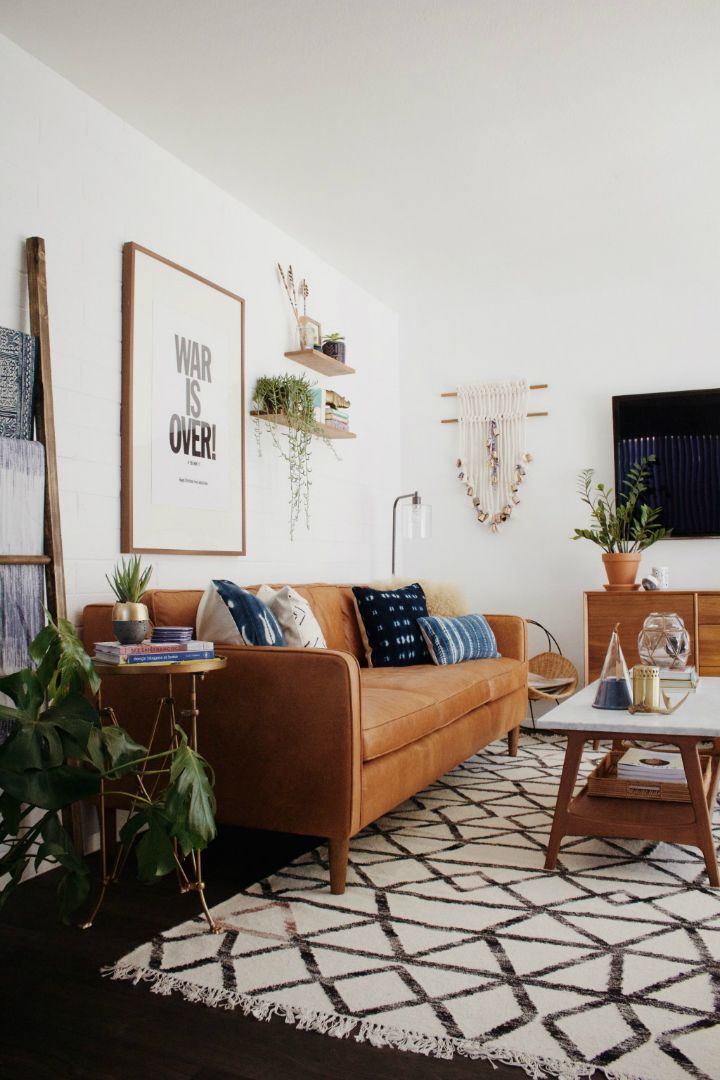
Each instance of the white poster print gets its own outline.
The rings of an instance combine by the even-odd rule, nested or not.
[[[152,408],[151,433],[152,501],[154,505],[228,512],[230,508],[230,448],[228,434],[228,404],[232,369],[226,336],[214,327],[158,303],[153,303]]]

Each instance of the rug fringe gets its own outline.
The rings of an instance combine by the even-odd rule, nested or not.
[[[101,968],[102,975],[113,980],[128,980],[149,983],[151,992],[166,996],[178,991],[189,1002],[227,1010],[240,1009],[244,1015],[266,1022],[276,1015],[301,1030],[315,1031],[336,1038],[354,1037],[357,1042],[366,1042],[376,1047],[385,1047],[447,1060],[457,1054],[472,1059],[486,1060],[494,1066],[502,1064],[522,1068],[532,1080],[590,1080],[599,1071],[608,1080],[650,1080],[635,1074],[619,1073],[607,1068],[586,1063],[570,1064],[518,1052],[489,1043],[482,1045],[475,1040],[457,1039],[446,1036],[430,1036],[385,1026],[374,1021],[365,1021],[258,998],[245,993],[218,988],[198,986],[169,973],[119,961],[116,965]]]

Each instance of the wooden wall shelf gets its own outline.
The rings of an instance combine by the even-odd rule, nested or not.
[[[305,366],[321,374],[328,376],[350,375],[355,373],[355,369],[331,357],[316,349],[308,349],[295,351],[285,352],[284,356]]]
[[[338,439],[356,439],[356,434],[348,430],[339,428],[332,425],[317,423],[318,435],[331,440]],[[279,425],[279,426],[288,427],[287,416],[281,413],[274,413],[270,414],[252,412],[251,416],[256,419],[265,421]]]

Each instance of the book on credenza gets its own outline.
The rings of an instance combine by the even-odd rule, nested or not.
[[[694,667],[689,666],[684,669],[660,669],[660,685],[662,689],[681,690],[693,690],[697,688],[700,680]]]
[[[669,751],[634,747],[627,750],[617,762],[617,778],[632,780],[650,780],[666,783],[685,783],[685,773],[681,753]]]

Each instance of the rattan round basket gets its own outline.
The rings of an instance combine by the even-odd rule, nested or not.
[[[528,697],[532,700],[553,700],[558,701],[574,694],[577,688],[579,679],[577,670],[572,662],[561,654],[547,651],[530,658],[528,666],[529,672],[539,676],[549,684],[540,690],[528,685]],[[554,677],[559,680],[557,684],[551,684]],[[569,677],[572,681],[567,683]]]

